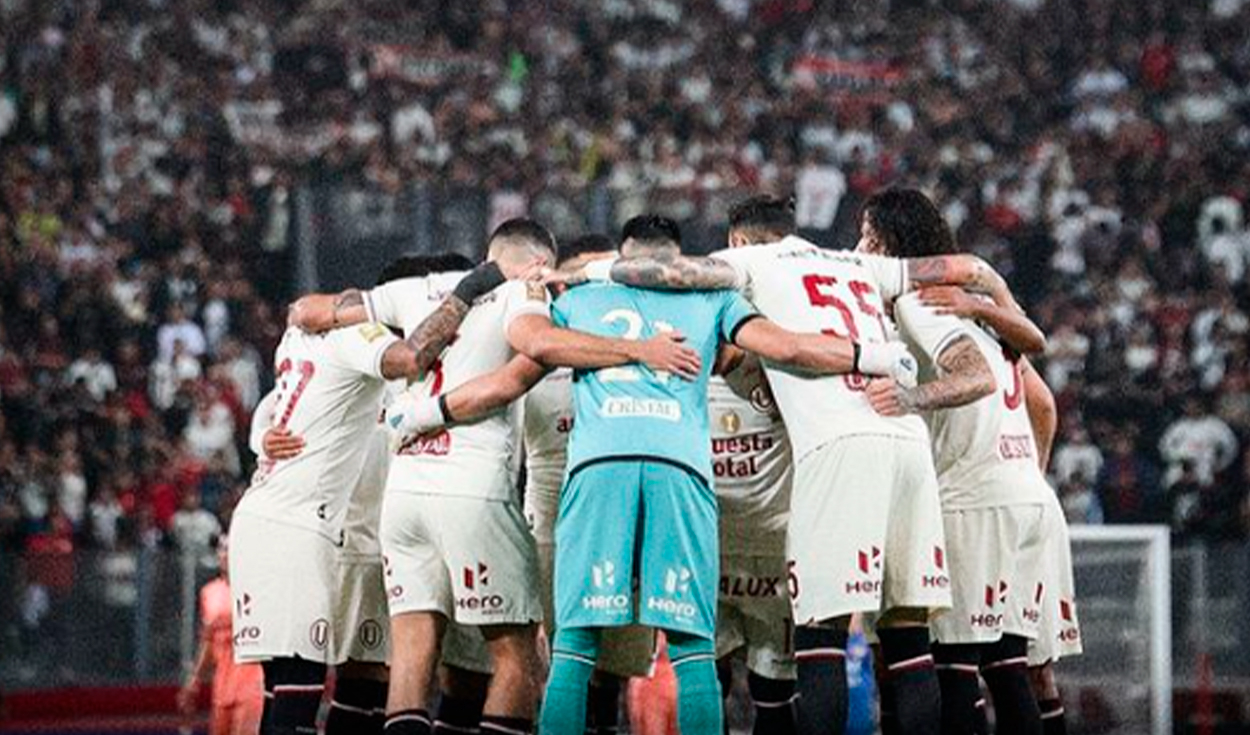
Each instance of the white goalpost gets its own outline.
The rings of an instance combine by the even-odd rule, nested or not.
[[[1098,728],[1111,727],[1114,733],[1166,735],[1172,734],[1172,624],[1170,531],[1166,526],[1071,526],[1071,535],[1079,618],[1085,655],[1059,662],[1056,675],[1067,699],[1068,715],[1079,730],[1083,721]]]

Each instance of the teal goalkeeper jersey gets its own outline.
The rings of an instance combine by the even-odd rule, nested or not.
[[[589,283],[573,288],[557,299],[552,308],[553,321],[558,325],[602,336],[644,341],[660,332],[677,330],[702,358],[702,370],[696,381],[654,372],[643,365],[578,371],[574,375],[574,425],[569,444],[569,474],[591,462],[612,458],[657,458],[679,464],[702,476],[710,485],[713,480],[707,402],[707,385],[720,342],[732,342],[738,328],[759,314],[735,291],[674,293],[637,289],[611,283]]]

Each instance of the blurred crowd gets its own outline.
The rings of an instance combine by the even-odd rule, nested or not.
[[[493,193],[498,206],[521,213],[543,189],[603,187],[624,203],[641,191],[681,213],[716,191],[796,192],[801,224],[832,245],[849,243],[859,200],[892,181],[922,186],[939,201],[965,247],[988,258],[1006,274],[1051,338],[1040,368],[1057,394],[1062,419],[1052,475],[1073,523],[1165,522],[1186,537],[1241,538],[1250,530],[1250,231],[1250,3],[1243,0],[865,0],[851,3],[802,0],[458,2],[443,0],[0,0],[0,547],[7,551],[211,544],[247,480],[247,418],[264,388],[291,287],[291,191],[313,177],[394,190],[421,183],[471,185]]]

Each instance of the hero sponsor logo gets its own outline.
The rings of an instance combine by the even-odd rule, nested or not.
[[[626,610],[630,607],[630,600],[629,595],[621,593],[601,592],[584,595],[582,602],[583,609],[590,610],[619,612]],[[613,562],[605,560],[592,565],[591,574],[591,585],[596,590],[611,590],[615,587],[616,579],[616,567]]]
[[[462,580],[463,586],[470,594],[458,596],[455,603],[457,608],[463,610],[481,612],[485,614],[501,614],[506,601],[502,595],[492,593],[484,589],[490,585],[489,566],[479,561],[474,566],[467,566],[462,569]]]
[[[393,571],[388,557],[383,554],[384,575],[386,579],[386,589],[388,598],[392,600],[397,600],[403,597],[404,589],[402,585],[397,584],[391,585],[390,581],[393,575]]]
[[[950,580],[945,571],[944,554],[944,550],[939,546],[933,546],[933,561],[936,573],[922,576],[921,583],[923,588],[946,589],[950,586]]]
[[[882,584],[879,573],[882,568],[882,553],[879,547],[873,546],[859,550],[856,556],[856,567],[861,574],[867,575],[871,578],[845,583],[845,590],[847,594],[880,596]]]
[[[246,618],[250,617],[252,597],[246,591],[240,596],[235,598],[234,632],[232,640],[235,648],[244,648],[255,644],[262,636],[261,626],[247,624]]]
[[[1044,598],[1044,592],[1045,588],[1043,583],[1039,582],[1036,586],[1034,595],[1031,604],[1026,604],[1022,610],[1022,615],[1025,620],[1032,624],[1036,624],[1040,623],[1041,609],[1042,602]]]
[[[1060,616],[1065,626],[1058,635],[1058,641],[1065,643],[1075,643],[1080,640],[1080,634],[1079,629],[1076,625],[1075,603],[1070,600],[1064,599],[1059,599]]]
[[[971,614],[969,622],[973,627],[990,628],[998,628],[1002,626],[1004,619],[1004,613],[994,611],[996,607],[1005,606],[1008,598],[1008,584],[1001,580],[996,585],[986,585],[984,595],[985,606],[989,612]]]
[[[693,576],[692,572],[686,567],[674,568],[670,567],[666,570],[664,580],[664,590],[666,597],[652,596],[647,599],[647,610],[659,612],[670,615],[679,620],[692,620],[697,616],[698,611],[695,605],[689,602],[679,599],[688,593]]]

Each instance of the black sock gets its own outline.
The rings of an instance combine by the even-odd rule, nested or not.
[[[615,735],[619,728],[619,716],[621,685],[619,680],[614,677],[605,677],[601,680],[593,682],[589,688],[587,709],[589,726],[588,730],[599,735]]]
[[[932,647],[935,666],[941,694],[941,735],[974,735],[976,731],[977,703],[981,695],[979,679],[980,648],[975,645],[947,645],[937,644]]]
[[[263,701],[259,733],[259,735],[270,735],[272,726],[271,721],[271,713],[272,709],[273,695],[270,682],[266,681],[264,685]]]
[[[409,709],[388,714],[386,720],[384,728],[384,735],[432,735],[431,719],[427,710],[423,709]]]
[[[436,716],[433,723],[432,732],[436,734],[443,733],[450,735],[457,733],[477,733],[481,719],[484,702],[476,699],[460,698],[451,695],[443,694],[440,700]]]
[[[727,657],[717,662],[717,676],[722,696],[723,730],[724,735],[730,735],[729,708],[728,708],[733,686],[733,660]]]
[[[931,653],[928,627],[883,628],[878,630],[883,662],[886,668],[886,686],[892,689],[899,732],[909,735],[939,735],[941,728],[941,695]]]
[[[1027,665],[1027,640],[1020,636],[1004,635],[999,641],[991,644],[984,644],[983,649],[981,673],[990,691],[995,710],[997,732],[1023,735],[1043,735],[1040,712],[1028,678]]]
[[[770,679],[748,672],[748,686],[754,706],[755,716],[753,735],[795,735],[797,725],[795,716],[796,686],[794,681]]]
[[[387,694],[387,683],[365,679],[348,679],[337,680],[325,726],[325,735],[381,735],[385,724],[385,709]]]
[[[846,631],[810,626],[800,626],[795,631],[796,657],[798,664],[798,689],[799,693],[797,718],[798,732],[808,735],[844,735],[847,720],[848,704],[845,652],[847,641]]]
[[[327,669],[325,665],[293,657],[275,659],[262,663],[265,681],[274,694],[269,715],[269,732],[273,735],[315,735],[317,716],[323,695]]]
[[[1042,699],[1038,703],[1043,726],[1043,735],[1067,735],[1065,712],[1061,699]]]
[[[979,735],[989,735],[989,729],[986,709],[987,703],[983,695],[977,701],[975,707],[974,734]]]
[[[898,725],[897,707],[894,698],[893,688],[888,685],[888,674],[883,660],[877,660],[874,665],[879,669],[877,679],[879,704],[880,712],[880,726],[882,735],[902,735]]]
[[[495,715],[483,715],[481,719],[480,731],[482,735],[515,735],[519,733],[530,734],[533,730],[533,721],[525,718],[499,716]]]

